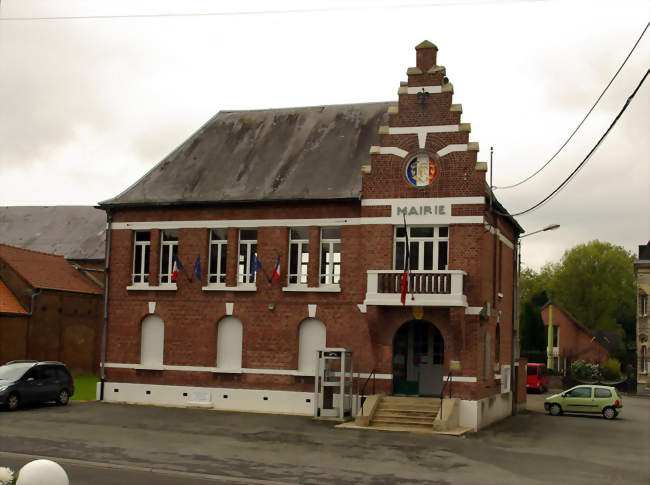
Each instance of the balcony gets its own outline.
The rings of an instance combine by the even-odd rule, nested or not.
[[[410,271],[409,276],[409,285],[405,305],[409,306],[458,307],[467,307],[467,299],[463,291],[463,277],[467,275],[463,270],[440,270],[438,271]],[[367,270],[367,291],[364,305],[401,306],[400,296],[401,292],[400,282],[403,274],[403,270]]]

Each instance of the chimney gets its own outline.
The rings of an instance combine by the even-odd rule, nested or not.
[[[436,60],[437,52],[438,48],[432,43],[426,40],[419,44],[415,47],[416,51],[416,66],[426,73],[430,68],[436,65]]]

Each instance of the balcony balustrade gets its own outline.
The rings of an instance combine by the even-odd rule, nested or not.
[[[467,299],[463,289],[463,279],[466,273],[460,270],[440,270],[436,271],[410,271],[408,275],[408,289],[405,306],[467,306]],[[367,270],[367,291],[364,303],[368,305],[401,305],[401,281],[403,274],[403,270]]]

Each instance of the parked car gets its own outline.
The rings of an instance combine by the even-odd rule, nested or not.
[[[623,406],[622,399],[614,387],[599,385],[580,385],[546,398],[544,405],[546,411],[555,416],[559,415],[565,412],[590,413],[601,413],[607,419],[614,419],[620,412]]]
[[[528,363],[527,366],[527,385],[526,383],[527,390],[536,390],[541,393],[546,392],[548,387],[546,368],[545,364],[537,363]]]
[[[53,401],[58,405],[66,405],[74,392],[74,380],[64,363],[49,361],[45,362],[31,361],[12,361],[0,367],[0,407],[4,407],[11,411],[16,409],[23,404]]]

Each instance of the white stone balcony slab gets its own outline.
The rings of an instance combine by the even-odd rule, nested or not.
[[[405,306],[454,307],[467,307],[467,300],[463,287],[463,279],[467,274],[461,270],[439,270],[437,271],[410,271],[408,279],[408,290],[405,302]],[[403,275],[403,270],[367,270],[367,291],[364,305],[401,306],[401,279]]]

